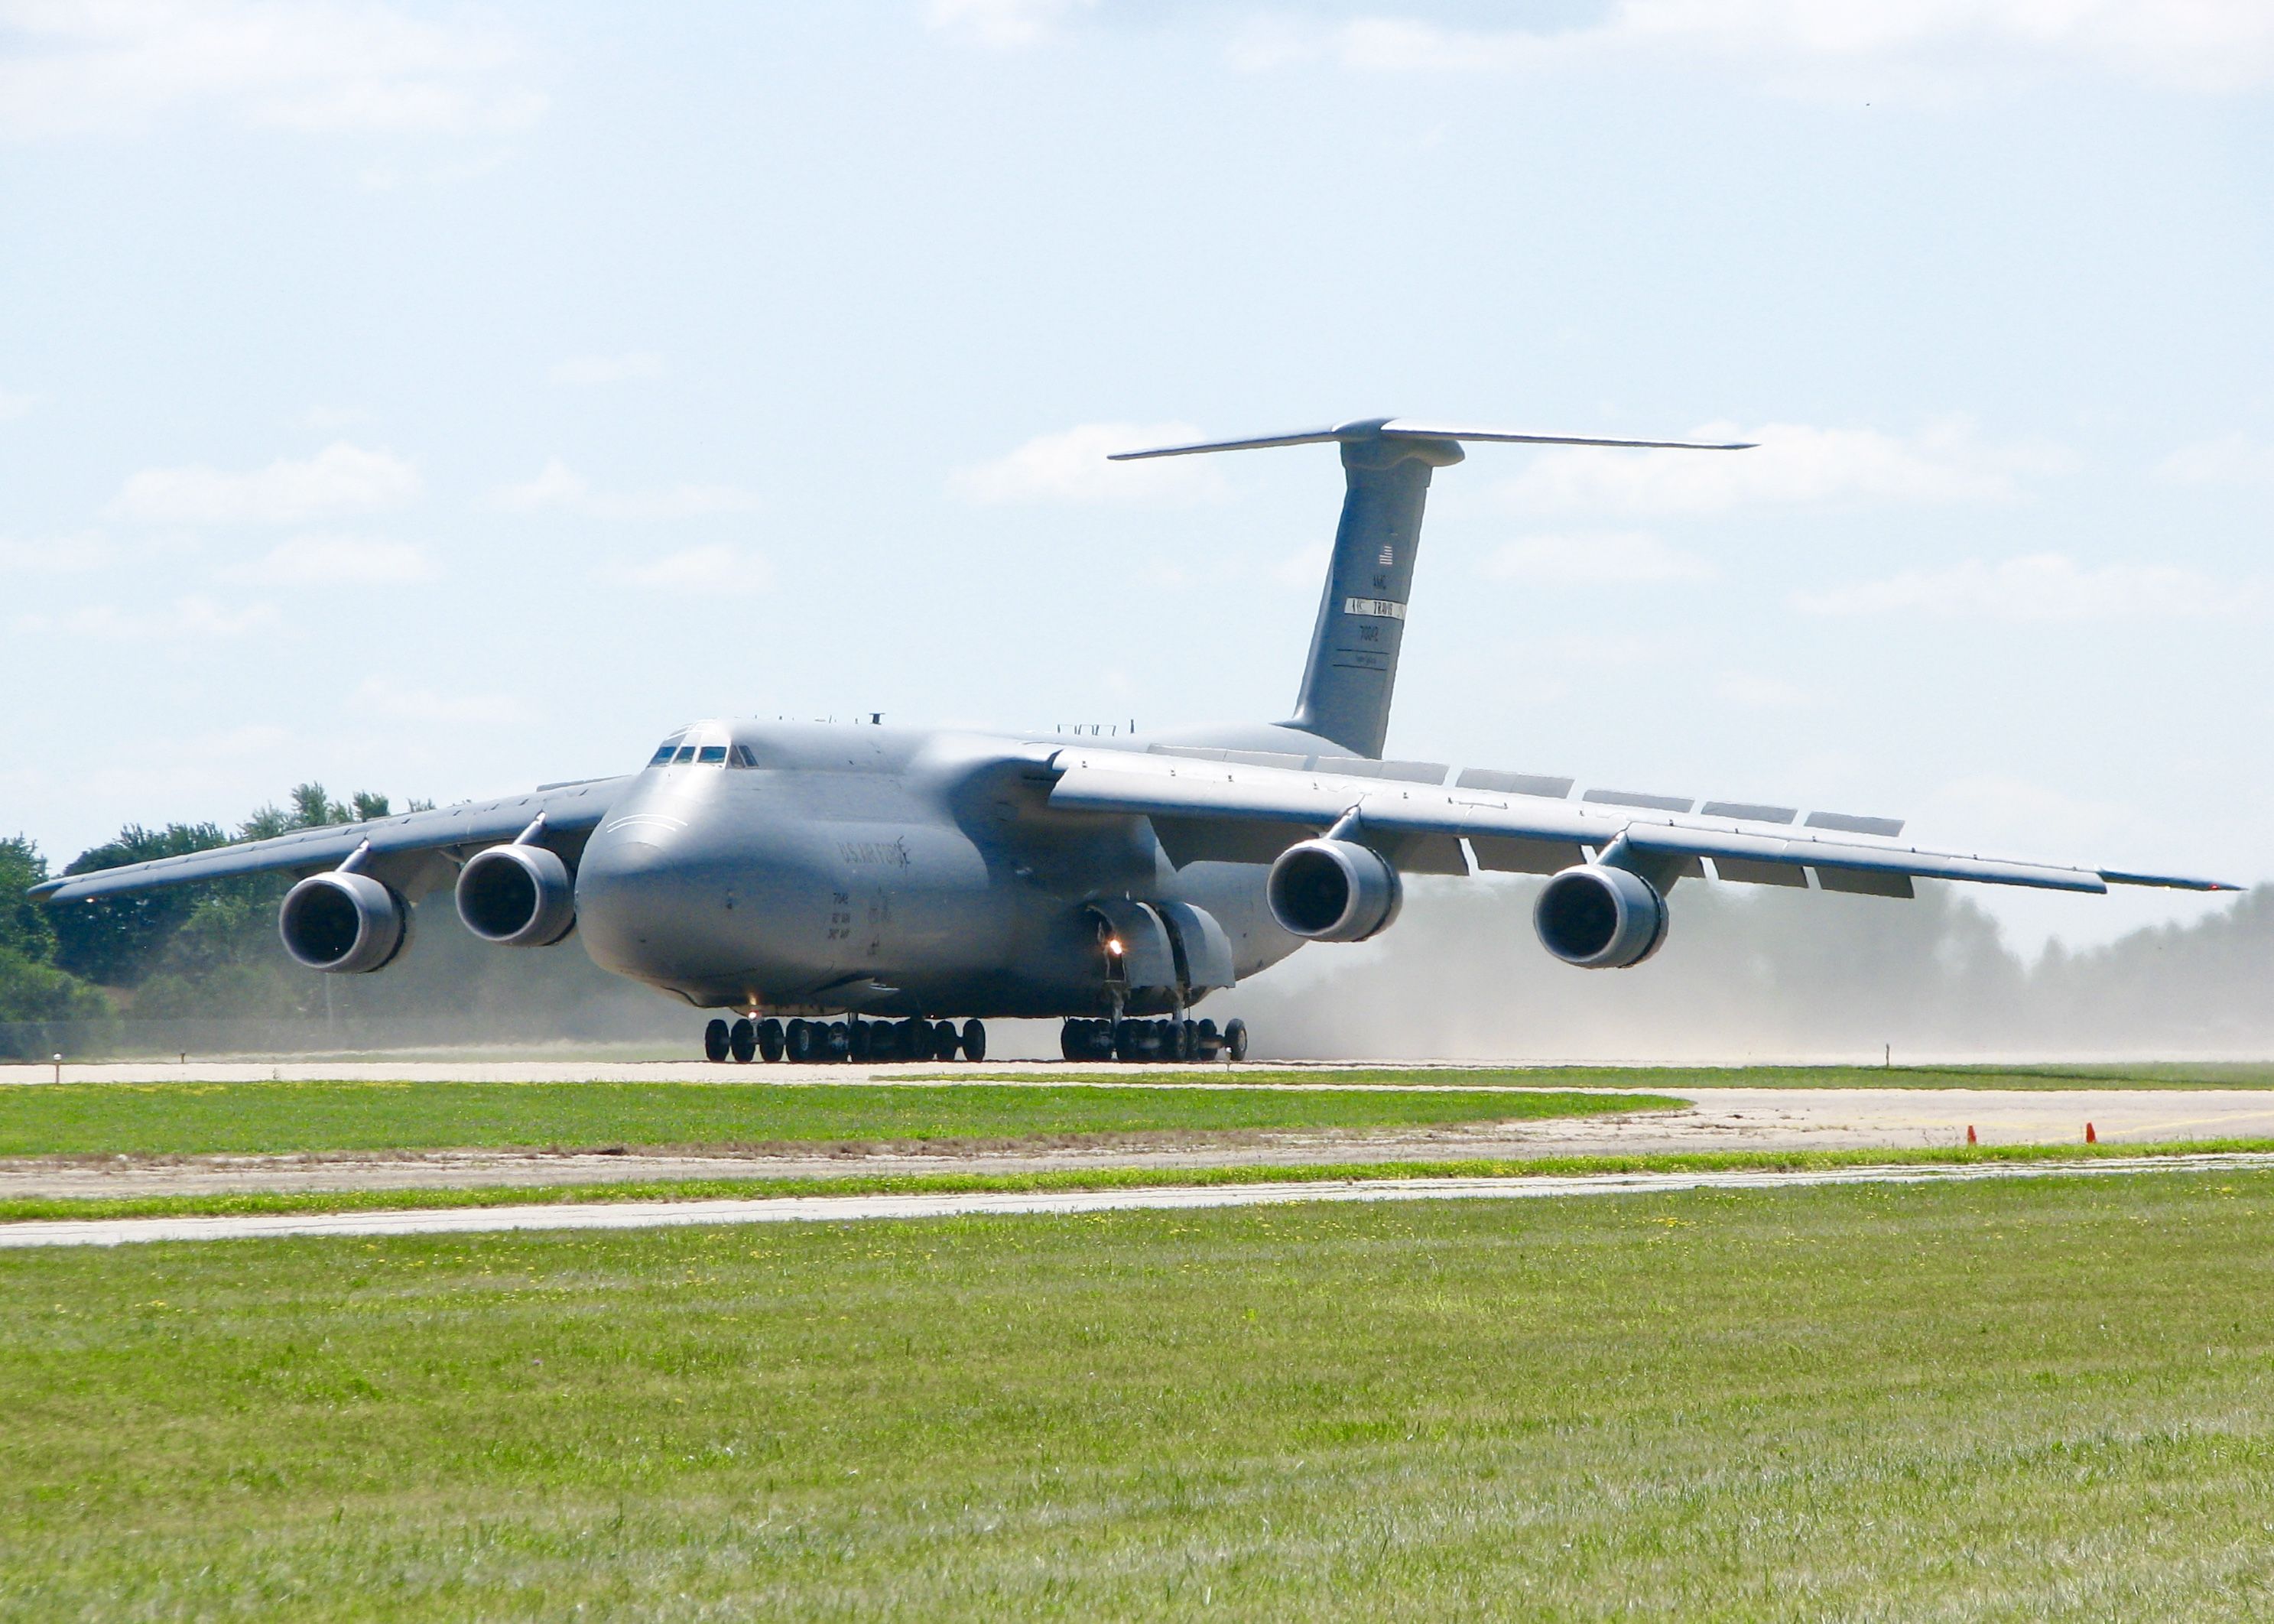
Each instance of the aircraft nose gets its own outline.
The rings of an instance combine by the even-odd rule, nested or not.
[[[674,849],[683,827],[675,820],[652,816],[624,818],[595,832],[579,864],[576,889],[578,923],[589,954],[601,967],[640,980],[651,980],[661,970],[669,920],[679,911],[674,895],[681,881]]]

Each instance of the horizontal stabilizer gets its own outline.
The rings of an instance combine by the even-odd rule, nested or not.
[[[1410,418],[1362,419],[1332,426],[1305,429],[1284,433],[1203,441],[1111,454],[1109,460],[1125,461],[1210,452],[1328,443],[1352,443],[1372,440],[1442,440],[1608,447],[1732,450],[1753,448],[1753,442],[1701,442],[1539,434],[1493,429],[1458,428]]]

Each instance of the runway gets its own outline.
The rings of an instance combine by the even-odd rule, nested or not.
[[[2052,1163],[1613,1175],[1466,1179],[1419,1178],[1026,1193],[990,1192],[491,1207],[479,1209],[24,1222],[0,1226],[0,1249],[321,1237],[420,1236],[539,1230],[610,1230],[779,1222],[828,1222],[965,1216],[1063,1215],[1130,1211],[1427,1199],[1511,1199],[1661,1193],[1701,1190],[1774,1190],[1845,1184],[1915,1184],[2253,1169],[2274,1167],[2274,1154],[2232,1154]]]

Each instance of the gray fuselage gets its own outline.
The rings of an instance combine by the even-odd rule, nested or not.
[[[1203,861],[1172,865],[1148,819],[1052,809],[1046,762],[1067,740],[815,724],[711,723],[674,736],[724,745],[727,761],[651,763],[622,792],[585,845],[576,871],[576,918],[588,953],[601,967],[673,993],[692,1004],[773,1012],[1041,1018],[1108,1014],[1116,999],[1095,903],[1120,898],[1194,903],[1222,924],[1240,979],[1277,962],[1304,944],[1276,924],[1264,900],[1268,863]],[[1157,740],[1306,754],[1343,752],[1328,741],[1284,726],[1261,725]],[[1163,999],[1136,997],[1127,1012],[1153,1014]],[[1143,748],[1086,738],[1088,748]]]

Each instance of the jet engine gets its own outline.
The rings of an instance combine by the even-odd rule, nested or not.
[[[1267,902],[1276,922],[1291,934],[1317,942],[1353,942],[1366,940],[1389,926],[1402,906],[1402,883],[1395,868],[1374,850],[1351,841],[1318,838],[1291,846],[1275,861],[1267,880]]]
[[[489,847],[474,855],[461,869],[455,891],[456,911],[469,931],[493,944],[522,947],[546,947],[563,940],[576,923],[574,883],[561,858],[539,845],[516,843]]]
[[[1550,879],[1536,901],[1533,923],[1547,951],[1567,964],[1586,968],[1625,968],[1642,963],[1656,951],[1664,940],[1669,918],[1665,898],[1650,883],[1626,869],[1599,864],[1585,864],[1565,869]]]
[[[279,932],[287,951],[302,966],[330,974],[364,974],[379,971],[398,957],[410,936],[408,903],[392,889],[368,875],[335,870],[303,879],[288,892],[279,909]]]

